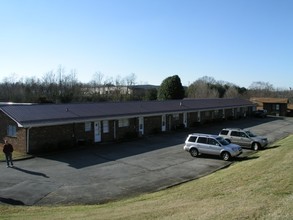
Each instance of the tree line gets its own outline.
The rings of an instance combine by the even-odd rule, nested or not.
[[[76,72],[73,70],[68,73],[64,72],[64,68],[60,67],[56,72],[52,71],[47,73],[41,78],[28,78],[16,80],[12,77],[4,79],[0,84],[0,102],[37,103],[59,103],[82,102],[115,101],[144,100],[160,100],[190,98],[231,98],[270,97],[277,97],[288,98],[292,103],[292,94],[291,90],[287,90],[275,89],[269,82],[253,82],[249,88],[241,87],[231,83],[223,81],[218,81],[211,77],[205,76],[198,79],[185,88],[182,84],[180,77],[176,75],[168,77],[162,81],[161,85],[144,91],[140,93],[132,93],[131,88],[136,85],[136,76],[133,72],[125,77],[107,78],[100,72],[95,73],[92,80],[88,83],[82,83],[78,81]]]

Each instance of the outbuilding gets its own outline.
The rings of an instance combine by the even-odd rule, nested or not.
[[[258,97],[254,97],[249,100],[257,105],[257,109],[265,109],[269,115],[282,116],[286,116],[287,114],[287,110],[289,101],[288,98],[272,98],[266,97],[268,98]]]
[[[251,115],[256,106],[248,100],[240,99],[218,99],[191,99],[160,101],[141,101],[119,102],[82,103],[74,104],[2,104],[0,107],[0,134],[3,139],[7,139],[13,144],[15,149],[21,152],[34,153],[57,150],[76,146],[82,144],[96,144],[115,141],[174,130],[181,128],[185,128],[197,126],[208,121],[221,120],[232,118],[234,119]]]

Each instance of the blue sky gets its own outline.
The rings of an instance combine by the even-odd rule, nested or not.
[[[293,1],[289,0],[0,0],[0,81],[9,76],[15,79],[23,77],[36,77],[41,78],[49,71],[56,71],[61,64],[68,73],[74,69],[77,73],[77,78],[82,82],[92,81],[95,71],[104,74],[104,80],[110,78],[125,77],[133,73],[136,75],[136,83],[160,85],[165,78],[176,74],[180,77],[182,84],[187,86],[202,76],[208,76],[248,88],[252,83],[257,81],[268,82],[276,88],[286,88],[293,87],[292,73],[293,69]]]

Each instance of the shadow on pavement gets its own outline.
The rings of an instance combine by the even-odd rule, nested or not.
[[[31,171],[27,170],[14,166],[15,167],[11,167],[14,169],[28,174],[40,176],[47,178],[49,178],[47,175],[39,172]]]
[[[56,152],[53,154],[45,156],[37,156],[39,157],[63,162],[74,168],[79,169],[90,166],[109,162],[123,159],[124,158],[133,156],[178,145],[183,145],[179,147],[183,147],[185,139],[189,133],[193,133],[197,132],[201,133],[218,134],[222,128],[229,127],[233,127],[246,128],[269,122],[276,120],[282,120],[282,118],[274,117],[268,117],[266,118],[244,118],[232,120],[226,120],[195,125],[196,127],[169,132],[167,133],[144,137],[129,141],[116,143],[103,143],[86,147],[85,146],[61,152]]]

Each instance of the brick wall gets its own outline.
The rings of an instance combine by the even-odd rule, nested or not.
[[[94,141],[94,124],[92,121],[90,124],[90,130],[88,131],[85,130],[85,123],[74,123],[73,126],[73,138],[76,143],[76,144],[81,145],[88,144],[92,144]]]
[[[269,115],[273,115],[286,116],[287,112],[287,102],[286,104],[280,103],[263,103],[263,109],[266,109],[267,110]],[[279,105],[279,109],[276,109],[276,106]]]
[[[129,118],[129,126],[125,127],[120,127],[118,126],[118,122],[117,120],[115,124],[116,126],[116,140],[129,139],[134,138],[138,136],[138,130],[139,126],[138,123],[138,119],[136,118]]]
[[[72,147],[75,145],[74,130],[74,124],[71,124],[67,125],[53,126],[39,127],[35,127],[30,129],[29,134],[30,138],[29,139],[29,152],[32,153],[36,153],[40,152],[49,151],[59,150]]]
[[[188,113],[188,119],[187,117],[188,127],[194,127],[199,123],[198,119],[199,121],[198,116],[198,112],[191,112],[193,113]]]
[[[94,122],[90,123],[91,128],[89,131],[85,131],[85,123],[75,123],[64,125],[40,127],[34,127],[29,129],[17,127],[16,133],[16,137],[7,137],[7,125],[17,125],[13,120],[8,117],[2,112],[0,112],[0,121],[1,125],[0,128],[1,142],[2,144],[5,137],[14,147],[16,151],[26,152],[26,143],[27,145],[26,137],[28,131],[29,137],[29,153],[35,153],[47,151],[52,151],[75,147],[81,144],[94,144]],[[138,136],[139,124],[138,118],[129,118],[129,126],[125,127],[118,127],[118,120],[109,120],[108,132],[103,132],[103,121],[101,121],[101,142],[107,142],[119,140],[123,140],[136,137]],[[162,128],[162,115],[157,115],[159,116],[144,117],[144,135],[160,133]],[[178,114],[170,114],[166,115],[166,131],[173,129],[177,125],[183,124],[183,113]],[[215,111],[201,112],[201,122],[217,119],[223,112],[218,110],[219,115],[215,115]],[[198,122],[198,112],[187,113],[187,118],[188,126],[195,126]],[[225,118],[228,118],[232,116],[232,109],[225,109]],[[252,108],[240,109],[241,114],[245,111],[252,113]]]
[[[161,116],[154,116],[150,117],[145,117],[144,120],[144,133],[145,135],[150,134],[154,134],[159,133],[161,132],[161,128],[162,118]]]
[[[15,122],[4,114],[3,112],[0,112],[0,124],[1,122],[0,130],[1,140],[1,144],[4,144],[4,139],[8,140],[8,142],[12,144],[15,151],[26,153],[26,129],[24,128],[19,128]],[[9,125],[17,126],[16,127],[16,136],[12,137],[13,136],[8,136],[7,131],[7,129]]]
[[[30,137],[29,145],[30,153],[36,153],[50,151],[60,150],[74,147],[85,144],[86,145],[94,144],[94,122],[91,122],[91,127],[90,131],[85,131],[85,123],[77,123],[65,125],[38,127],[31,128],[29,131]],[[125,127],[118,127],[118,121],[109,121],[109,132],[105,133],[103,130],[103,121],[101,124],[101,142],[108,142],[118,140],[126,139],[136,137],[138,134],[138,119],[134,118],[129,119],[129,126]],[[116,129],[116,140],[114,133]],[[116,126],[116,128],[113,127]]]

